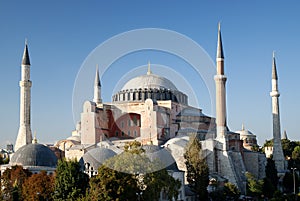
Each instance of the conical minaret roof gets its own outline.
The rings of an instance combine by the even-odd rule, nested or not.
[[[25,45],[22,61],[22,65],[30,65],[30,61],[29,57],[28,48],[27,42],[26,40]]]
[[[219,21],[218,28],[218,38],[217,53],[217,59],[219,58],[224,59],[224,56],[222,43],[221,30],[221,25]]]
[[[98,64],[96,68],[96,73],[95,77],[94,86],[98,86],[101,87],[101,84],[99,76]]]
[[[276,62],[275,57],[275,53],[273,50],[273,57],[272,72],[272,79],[273,79],[277,80],[278,78],[277,73]]]
[[[282,136],[282,140],[283,139],[287,140],[288,139],[287,134],[285,129]]]

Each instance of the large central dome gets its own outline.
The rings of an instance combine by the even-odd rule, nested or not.
[[[151,73],[147,73],[146,75],[142,75],[134,78],[130,80],[123,86],[122,90],[139,89],[146,89],[144,88],[151,89],[149,88],[156,89],[162,89],[173,90],[173,91],[177,90],[177,89],[173,83],[169,80],[168,79]]]
[[[153,74],[150,69],[150,64],[148,64],[148,71],[146,75],[142,75],[134,78],[128,81],[119,92],[116,93],[112,98],[113,102],[119,102],[144,101],[147,99],[151,99],[155,101],[158,100],[169,100],[183,104],[188,104],[188,96],[183,93],[177,90],[176,86],[172,82],[166,78]]]

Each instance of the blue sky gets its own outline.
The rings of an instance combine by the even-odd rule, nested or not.
[[[114,36],[131,30],[147,28],[155,28],[171,30],[184,35],[198,43],[215,62],[215,57],[217,37],[217,25],[220,20],[222,24],[222,33],[225,57],[225,72],[228,78],[227,85],[227,101],[228,125],[231,130],[239,130],[244,122],[245,127],[257,135],[260,144],[272,137],[271,100],[269,93],[271,89],[271,75],[272,51],[276,50],[277,66],[279,79],[281,122],[282,130],[287,130],[288,137],[294,140],[299,140],[298,134],[299,104],[300,95],[298,85],[299,69],[298,62],[300,42],[299,38],[300,24],[299,1],[239,1],[235,0],[219,1],[177,1],[166,0],[162,1],[70,1],[0,1],[0,57],[1,61],[0,88],[1,93],[0,116],[1,127],[0,134],[0,147],[9,142],[15,142],[19,124],[19,94],[20,66],[24,45],[24,39],[28,38],[30,58],[32,65],[31,69],[32,91],[32,130],[36,131],[39,142],[50,143],[68,137],[75,127],[73,119],[72,97],[75,80],[81,66],[90,53],[99,45]],[[184,77],[194,89],[200,106],[206,114],[215,116],[210,107],[210,98],[201,80],[191,80],[194,73],[190,66],[181,60],[167,53],[156,51],[142,51],[127,55],[118,60],[102,75],[103,97],[104,101],[111,101],[112,89],[116,88],[116,81],[129,71],[146,65],[149,59],[153,65],[153,71],[161,65],[169,67],[174,71],[180,74],[185,71]],[[86,90],[91,94],[86,99],[92,99],[92,86]]]

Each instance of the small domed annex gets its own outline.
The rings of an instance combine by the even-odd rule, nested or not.
[[[184,104],[188,104],[188,99],[187,95],[178,90],[174,84],[171,81],[164,77],[159,76],[154,74],[148,69],[147,74],[136,77],[128,81],[123,87],[120,91],[113,96],[113,102],[139,101],[144,101],[148,98],[154,100],[172,100],[172,101]]]
[[[251,150],[251,149],[253,146],[257,146],[257,144],[256,135],[255,135],[250,131],[246,129],[245,129],[244,125],[242,125],[242,129],[238,131],[235,132],[240,134],[240,140],[244,141],[243,142],[244,149],[245,148]]]
[[[44,145],[40,144],[29,144],[21,147],[14,153],[11,159],[10,164],[11,165],[33,166],[41,166],[52,167],[56,167],[57,163],[57,158],[56,156],[51,149]]]

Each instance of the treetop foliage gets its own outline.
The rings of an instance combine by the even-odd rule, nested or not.
[[[196,136],[190,136],[190,139],[188,145],[187,144],[185,155],[184,153],[185,162],[187,170],[187,180],[192,191],[194,191],[199,199],[202,200],[206,200],[208,199],[208,195],[207,188],[209,181],[209,169],[205,159],[203,156],[203,154],[200,141],[198,140]]]
[[[88,176],[84,173],[81,170],[80,164],[75,160],[67,161],[64,158],[63,160],[59,160],[56,171],[55,181],[54,188],[54,200],[75,200],[79,197],[81,197],[85,195],[85,191],[88,186]]]

